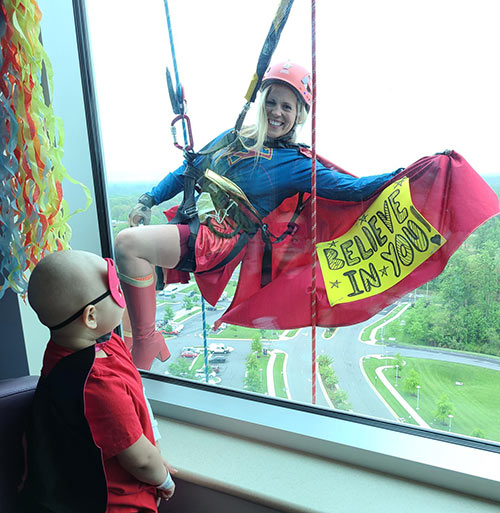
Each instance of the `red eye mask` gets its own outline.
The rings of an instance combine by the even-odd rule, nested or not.
[[[73,315],[58,325],[48,328],[55,331],[69,324],[82,315],[87,306],[96,304],[110,295],[116,304],[122,308],[125,308],[126,304],[124,296],[122,291],[114,262],[111,258],[105,258],[107,265],[108,284],[109,288],[106,292],[88,303]]]
[[[104,258],[107,262],[108,268],[108,280],[109,290],[113,299],[121,308],[125,308],[126,304],[125,300],[120,284],[115,265],[114,261],[110,258]]]

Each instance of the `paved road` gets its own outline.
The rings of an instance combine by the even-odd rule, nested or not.
[[[333,360],[333,366],[338,377],[340,388],[345,391],[355,413],[372,417],[395,420],[365,378],[360,367],[360,361],[363,356],[375,354],[392,356],[399,352],[403,357],[414,357],[475,365],[500,371],[500,361],[483,356],[467,355],[437,349],[415,348],[390,344],[386,346],[365,344],[359,341],[359,336],[364,327],[373,323],[389,312],[389,308],[368,321],[352,326],[339,328],[333,338],[323,339],[324,328],[317,329],[317,355],[328,354]],[[311,404],[312,398],[311,328],[304,328],[292,339],[273,341],[269,344],[271,348],[285,351],[288,355],[287,375],[290,395],[293,401]],[[245,360],[250,351],[251,341],[247,340],[217,340],[235,348],[230,354],[226,364],[219,364],[220,386],[242,390],[245,373]],[[165,374],[169,364],[178,358],[183,348],[187,346],[203,346],[203,340],[201,334],[201,313],[184,322],[184,328],[179,336],[166,340],[173,357],[166,362],[155,361],[151,370],[156,373]],[[225,301],[220,303],[218,311],[206,311],[207,324],[212,325],[218,319],[229,303]],[[329,407],[318,384],[316,394],[316,405]],[[178,305],[170,305],[178,314],[182,307],[182,292],[176,292],[176,297],[180,298]],[[163,319],[163,309],[160,305],[157,310],[157,319]]]
[[[394,418],[380,400],[361,372],[360,359],[366,355],[379,353],[381,351],[376,347],[360,343],[358,338],[363,328],[383,316],[378,314],[375,319],[353,326],[339,328],[333,338],[321,341],[319,353],[323,352],[332,357],[334,368],[339,380],[339,387],[346,392],[353,411],[360,414],[375,417],[394,420]]]

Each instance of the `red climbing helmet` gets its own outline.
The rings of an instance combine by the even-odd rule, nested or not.
[[[284,82],[292,87],[298,96],[305,104],[308,111],[312,102],[312,91],[311,76],[308,70],[301,66],[288,61],[284,61],[270,66],[263,76],[261,89],[264,89],[271,84],[278,81]]]

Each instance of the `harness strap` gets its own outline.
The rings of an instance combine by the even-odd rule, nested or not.
[[[261,227],[262,231],[262,239],[265,245],[262,261],[261,282],[261,287],[263,287],[272,281],[272,244],[278,243],[284,240],[288,235],[292,236],[296,233],[298,226],[295,222],[306,204],[303,200],[304,193],[299,193],[299,195],[296,207],[291,219],[288,223],[288,228],[278,237],[273,236],[275,240],[271,241],[271,235],[267,228],[267,225],[263,224]]]
[[[225,265],[238,255],[248,241],[260,228],[264,249],[262,260],[261,287],[267,285],[272,279],[272,244],[282,242],[287,236],[292,235],[297,231],[298,227],[295,222],[306,204],[303,199],[305,193],[299,193],[297,205],[285,231],[279,236],[273,235],[258,213],[248,200],[244,201],[239,197],[240,204],[239,208],[243,210],[255,226],[255,230],[248,231],[243,229],[237,222],[233,232],[227,233],[218,231],[208,220],[207,226],[215,235],[228,239],[240,235],[238,241],[228,255],[218,264],[211,269],[202,272],[209,272],[220,268]],[[201,171],[189,163],[184,173],[184,196],[175,216],[168,224],[188,224],[190,231],[190,235],[188,239],[188,251],[174,269],[187,272],[195,272],[196,268],[195,251],[196,240],[200,225],[196,203],[194,199],[195,184],[202,175]],[[194,156],[191,152],[186,158],[193,160]]]
[[[241,226],[237,224],[237,225],[233,230],[233,231],[229,233],[217,230],[210,221],[210,219],[207,219],[207,226],[212,233],[221,238],[228,239],[232,238],[239,234],[241,230]]]
[[[198,212],[194,196],[196,182],[201,175],[201,172],[196,168],[188,164],[184,173],[184,192],[182,201],[178,208],[175,217],[168,224],[190,224],[194,218],[198,219]],[[198,224],[199,226],[199,219]]]
[[[194,272],[196,268],[195,252],[195,248],[196,240],[200,224],[197,216],[193,221],[188,223],[190,230],[190,234],[187,242],[188,250],[184,256],[177,265],[174,269],[177,270],[187,272]]]
[[[267,232],[262,231],[262,239],[264,243],[264,251],[262,259],[261,278],[261,288],[263,287],[272,281],[272,243]]]
[[[294,212],[288,224],[288,228],[278,237],[272,236],[276,239],[272,243],[278,243],[285,239],[289,235],[293,236],[296,232],[299,226],[295,222],[309,200],[303,201],[304,193],[300,192],[298,197],[297,204]]]
[[[176,214],[169,224],[187,224],[190,230],[190,234],[187,242],[188,250],[184,256],[174,269],[187,272],[194,272],[196,267],[195,256],[195,248],[196,240],[200,225],[194,194],[195,186],[197,179],[201,176],[201,172],[195,167],[188,164],[184,173],[184,193],[182,202],[177,211]]]

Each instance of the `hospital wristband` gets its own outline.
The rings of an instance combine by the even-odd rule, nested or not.
[[[165,480],[162,484],[157,486],[158,489],[168,490],[172,488],[174,486],[174,482],[169,472],[167,472],[167,476]]]

